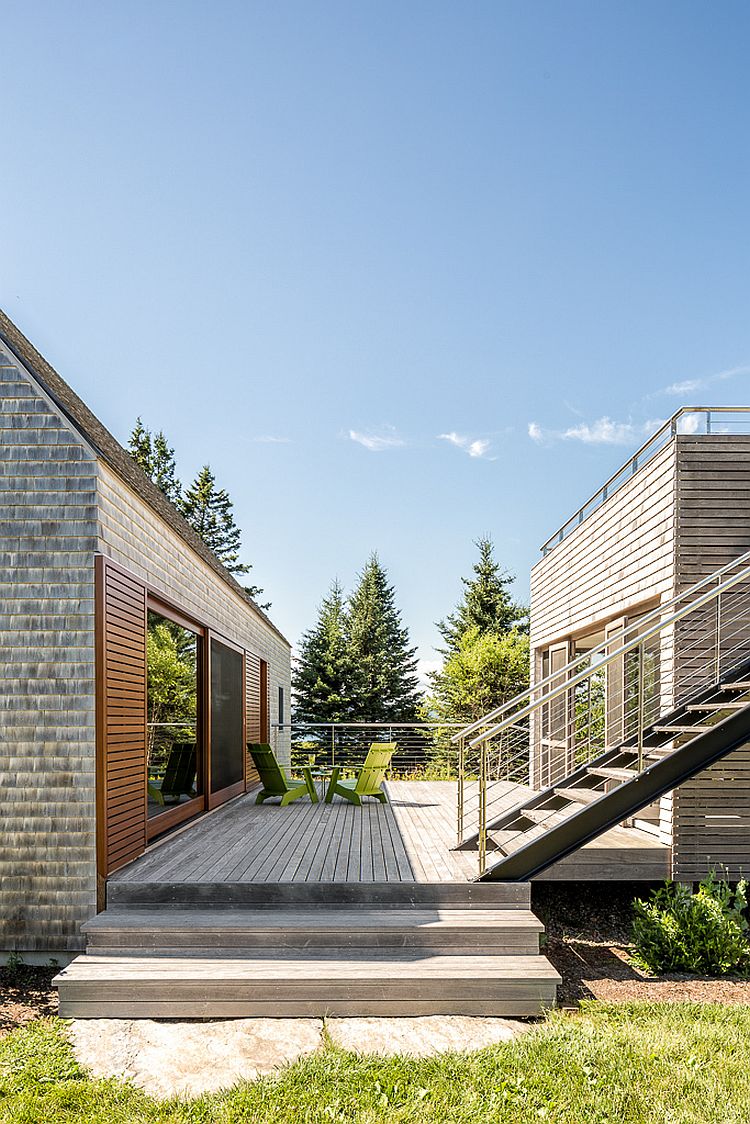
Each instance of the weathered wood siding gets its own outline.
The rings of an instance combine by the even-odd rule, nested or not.
[[[100,528],[99,551],[143,579],[145,583],[214,631],[267,663],[271,722],[277,721],[278,687],[283,685],[285,696],[289,699],[291,674],[290,647],[248,603],[226,583],[142,500],[101,460],[99,466],[99,508]],[[289,739],[287,734],[280,742],[280,756],[288,760]],[[250,712],[247,721],[254,720]]]
[[[676,577],[679,589],[684,589],[750,549],[750,436],[713,434],[692,436],[682,435],[677,438],[677,544]],[[750,872],[750,747],[744,747],[682,786],[673,793],[673,876],[685,879],[699,879],[711,869],[727,869],[734,878]],[[714,642],[714,613],[706,627],[706,654],[708,659]],[[679,681],[686,676],[680,662],[678,641],[677,676]],[[725,609],[731,617],[731,594]],[[739,639],[736,634],[729,642],[735,646]]]
[[[531,647],[535,650],[576,632],[580,633],[624,614],[637,605],[653,598],[670,597],[674,588],[676,455],[673,440],[564,540],[534,566],[531,573]]]
[[[96,903],[95,810],[94,560],[97,538],[95,457],[10,353],[0,343],[0,583],[0,627],[3,644],[1,667],[3,728],[0,744],[0,800],[3,806],[0,833],[0,953],[6,950],[60,952],[82,947],[78,926],[94,912]]]
[[[99,729],[98,766],[100,780],[99,803],[99,875],[110,873],[142,854],[147,840],[146,821],[147,817],[145,780],[147,764],[146,713],[146,592],[144,586],[113,567],[103,565],[104,558],[97,558],[98,619],[101,678],[98,684]]]

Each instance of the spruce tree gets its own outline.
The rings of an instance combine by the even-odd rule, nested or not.
[[[400,614],[395,604],[395,592],[377,556],[373,553],[362,571],[357,588],[349,599],[347,617],[347,639],[352,668],[352,719],[359,721],[386,722],[410,722],[416,719],[419,697],[416,648],[410,646],[408,630],[403,626]]]
[[[226,490],[217,488],[215,477],[209,465],[203,465],[192,485],[186,490],[182,502],[182,514],[228,571],[235,574],[244,574],[250,572],[250,565],[240,563],[241,533],[234,520],[232,503]],[[251,597],[256,597],[264,591],[256,586],[244,587]]]
[[[176,472],[175,450],[170,446],[164,433],[160,431],[153,435],[139,416],[129,438],[128,447],[131,456],[136,462],[172,503],[179,508],[181,503],[182,490]]]
[[[352,678],[346,631],[346,613],[342,586],[337,580],[332,583],[328,596],[321,603],[316,624],[303,635],[293,673],[294,707],[294,721],[299,722],[345,722],[351,717],[351,693]]]
[[[494,557],[494,548],[491,538],[481,537],[475,544],[479,550],[479,560],[473,565],[474,577],[461,579],[465,587],[464,594],[455,611],[436,625],[447,645],[448,654],[459,649],[462,637],[470,628],[476,628],[480,636],[491,632],[500,635],[508,632],[513,626],[526,632],[528,612],[525,607],[516,603],[508,591],[515,578],[501,569]]]

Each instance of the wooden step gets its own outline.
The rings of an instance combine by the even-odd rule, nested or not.
[[[706,725],[664,725],[653,727],[655,733],[675,733],[684,734],[688,733],[697,734],[709,731],[714,727]]]
[[[414,909],[410,910],[361,908],[354,910],[246,910],[126,910],[108,909],[82,925],[88,949],[98,955],[120,955],[134,950],[143,955],[237,956],[256,949],[397,948],[425,947],[455,952],[484,950],[490,954],[536,954],[543,927],[531,911],[510,909]]]
[[[708,703],[686,705],[686,709],[690,712],[704,712],[709,711],[716,712],[732,710],[741,710],[750,704],[744,700],[740,702]]]
[[[55,977],[62,1017],[199,1018],[270,1016],[302,1017],[453,1014],[521,1016],[535,1015],[554,1004],[559,975],[543,956],[458,956],[397,952],[353,954],[351,950],[341,950],[328,957],[273,953],[238,959],[80,956]]]
[[[601,766],[603,767],[589,767],[587,771],[589,774],[613,780],[628,781],[635,778],[639,775],[637,771],[633,769]]]
[[[744,691],[750,691],[750,681],[736,681],[738,682],[723,684],[721,686],[721,690]]]
[[[566,819],[570,813],[569,806],[563,809],[557,808],[553,809],[547,808],[534,808],[524,809],[523,814],[523,818],[527,819],[540,826],[551,826],[560,822]]]
[[[530,884],[520,882],[475,883],[469,882],[420,883],[414,882],[348,882],[344,883],[282,882],[255,883],[217,882],[137,882],[115,876],[107,881],[107,907],[154,908],[160,907],[220,909],[238,907],[285,909],[323,908],[332,909],[365,906],[388,908],[481,908],[530,909]]]
[[[599,799],[605,795],[604,791],[585,788],[573,787],[561,787],[554,790],[556,795],[575,803],[584,804],[589,804]]]

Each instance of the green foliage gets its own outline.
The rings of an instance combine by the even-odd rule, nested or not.
[[[408,630],[403,626],[395,601],[395,591],[388,581],[387,573],[374,552],[368,560],[360,576],[358,585],[348,601],[346,620],[346,636],[352,675],[351,704],[351,721],[410,722],[416,720],[419,700],[416,649],[410,646]]]
[[[366,563],[354,593],[345,601],[341,585],[336,581],[321,605],[315,626],[303,636],[293,678],[295,722],[415,722],[419,698],[415,650],[410,646],[408,631],[403,625],[386,571],[374,553]]]
[[[161,764],[167,748],[172,740],[182,740],[171,731],[164,738],[157,723],[194,723],[196,718],[197,700],[197,674],[195,638],[180,626],[150,613],[147,637],[148,718],[149,728],[149,759],[151,764]],[[160,741],[164,742],[163,752],[153,752]]]
[[[529,640],[527,634],[514,627],[502,634],[491,632],[482,633],[477,626],[471,626],[461,637],[458,647],[445,659],[442,669],[432,675],[433,693],[428,704],[434,720],[472,722],[522,691],[528,682],[529,654]]]
[[[251,565],[240,563],[241,533],[234,520],[232,502],[226,490],[217,488],[215,478],[208,465],[201,469],[193,483],[184,493],[177,475],[175,453],[162,430],[153,435],[139,416],[129,438],[128,449],[133,459],[176,507],[231,574],[246,574],[252,569]],[[248,595],[256,599],[264,593],[263,588],[254,585],[243,586]],[[265,603],[260,606],[267,610],[271,603]]]
[[[518,631],[528,631],[528,608],[513,601],[509,589],[514,580],[513,576],[503,571],[494,557],[494,548],[491,538],[481,537],[475,544],[479,550],[479,559],[473,566],[474,577],[460,579],[465,587],[463,597],[455,611],[436,625],[447,645],[448,653],[457,650],[465,633],[475,627],[480,634],[492,633],[503,634],[514,628]]]
[[[639,960],[652,972],[686,971],[704,975],[722,975],[747,965],[750,955],[746,934],[748,927],[745,917],[747,882],[741,881],[734,891],[728,883],[709,875],[694,894],[689,886],[672,882],[653,892],[648,901],[638,900],[634,903],[633,939]]]
[[[332,1121],[348,1124],[520,1124],[535,1121],[576,1124],[746,1124],[750,1116],[750,1011],[747,1007],[686,1004],[607,1005],[587,1002],[576,1016],[554,1012],[536,1028],[510,1042],[469,1053],[445,1053],[430,1057],[356,1055],[324,1042],[322,1048],[275,1073],[212,1095],[156,1100],[125,1081],[93,1079],[76,1063],[61,1020],[44,1020],[0,1038],[0,1123],[11,1124],[208,1124],[328,1124]]]
[[[304,634],[300,643],[299,655],[293,669],[293,687],[295,698],[295,722],[346,722],[351,716],[352,663],[346,633],[347,628],[346,613],[342,586],[336,579],[332,584],[328,595],[322,602],[315,626]]]
[[[169,444],[162,430],[153,435],[138,416],[130,436],[128,445],[129,451],[134,460],[161,490],[170,501],[180,508],[182,495],[181,485],[177,477],[175,451]]]

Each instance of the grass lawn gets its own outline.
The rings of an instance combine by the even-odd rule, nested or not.
[[[206,1124],[320,1122],[428,1121],[482,1124],[544,1120],[572,1124],[615,1122],[729,1124],[750,1119],[750,1008],[743,1007],[678,1004],[606,1005],[588,1002],[577,1015],[553,1013],[547,1022],[519,1040],[472,1054],[442,1056],[428,1060],[358,1057],[330,1046],[275,1075],[237,1086],[228,1092],[189,1100],[156,1101],[132,1086],[116,1080],[92,1080],[78,1067],[66,1038],[65,1022],[57,1019],[39,1020],[0,1038],[0,1121],[16,1124],[82,1122],[185,1122]]]

